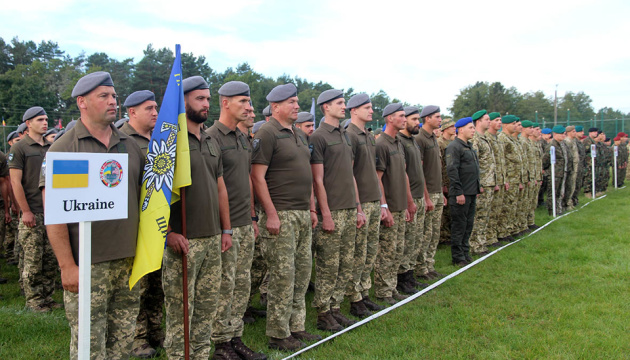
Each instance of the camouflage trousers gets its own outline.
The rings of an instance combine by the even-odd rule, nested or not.
[[[488,239],[487,237],[488,233],[488,225],[494,192],[492,186],[484,188],[484,192],[477,195],[476,202],[476,209],[472,233],[469,238],[470,252],[477,253],[487,251]]]
[[[47,237],[43,214],[35,214],[36,225],[32,228],[28,227],[20,219],[19,228],[19,241],[23,249],[23,264],[22,275],[25,298],[27,307],[32,308],[40,307],[53,302],[52,296],[55,286],[55,280],[58,267],[56,259]]]
[[[523,184],[523,189],[519,191],[518,199],[516,204],[517,208],[516,221],[516,227],[515,232],[521,232],[527,229],[527,221],[529,205],[529,197],[534,183],[530,181]]]
[[[583,187],[584,181],[584,169],[583,165],[580,164],[580,165],[576,174],[576,183],[574,191],[572,195],[572,201],[574,206],[576,206],[580,203],[578,197]]]
[[[243,316],[246,310],[250,293],[251,279],[250,273],[254,249],[254,232],[252,224],[233,228],[232,247],[221,254],[222,264],[221,286],[217,311],[212,328],[212,341],[216,343],[226,342],[235,337],[241,337],[243,332]]]
[[[18,234],[17,229],[19,222],[19,217],[11,212],[12,220],[11,222],[4,225],[5,230],[4,237],[4,242],[5,246],[7,258],[18,262],[19,256],[19,246],[17,246],[17,240]],[[21,273],[20,276],[21,279]]]
[[[590,193],[592,193],[592,176],[593,172],[592,167],[592,158],[588,157],[587,158],[588,164],[589,165],[585,166],[584,173],[583,182],[584,192],[585,194]]]
[[[411,222],[407,222],[405,226],[404,249],[402,261],[398,269],[398,274],[402,274],[415,269],[422,241],[424,229],[425,205],[424,198],[414,199],[417,210],[413,217]]]
[[[564,194],[564,174],[561,172],[555,172],[555,191],[556,213],[560,214],[563,212],[562,201]],[[549,176],[549,186],[547,192],[547,206],[548,212],[551,216],[553,213],[553,199],[552,192],[553,188],[551,180],[551,173],[547,176]]]
[[[439,243],[450,242],[451,234],[450,226],[451,226],[450,204],[446,204],[448,205],[443,206],[440,229],[440,238]]]
[[[424,219],[424,230],[419,252],[418,254],[415,272],[416,275],[422,275],[435,270],[434,266],[435,262],[434,258],[440,238],[440,224],[444,202],[444,197],[442,193],[432,193],[428,195],[434,205],[434,210],[427,212]]]
[[[493,191],[492,202],[490,207],[490,211],[487,228],[487,232],[486,237],[487,241],[486,245],[491,245],[497,242],[499,237],[505,232],[503,228],[504,220],[501,220],[501,216],[504,216],[501,213],[505,190],[504,186],[500,185],[498,191]]]
[[[139,282],[140,288],[140,296],[139,311],[136,322],[136,330],[133,348],[139,347],[145,344],[149,344],[153,347],[161,346],[164,339],[164,334],[161,328],[163,317],[164,293],[162,287],[162,268],[144,276]]]
[[[516,205],[518,201],[520,191],[518,187],[518,183],[510,183],[508,190],[505,191],[504,196],[503,208],[502,211],[506,220],[505,225],[508,235],[508,236],[516,233],[517,232],[515,224],[517,209]]]
[[[564,195],[562,200],[563,208],[571,208],[574,206],[572,197],[576,186],[577,172],[573,171],[575,172],[568,173],[567,176]]]
[[[128,359],[132,350],[136,320],[138,312],[140,293],[140,287],[136,286],[129,291],[129,279],[134,258],[125,258],[91,265],[91,318],[90,349],[91,359],[105,360],[118,359]],[[70,359],[78,359],[78,314],[79,300],[78,293],[64,291],[64,303],[66,314],[71,330]]]
[[[378,239],[380,227],[380,201],[362,203],[361,207],[366,218],[366,222],[361,228],[356,230],[352,276],[348,284],[346,295],[351,302],[357,302],[369,295],[369,291],[372,285],[371,280],[371,273],[373,269],[378,247]]]
[[[0,254],[4,254],[5,258],[9,259],[12,255],[13,249],[13,243],[9,244],[5,242],[5,238],[7,227],[4,221],[4,213],[5,215],[4,207],[0,207]]]
[[[374,278],[375,296],[379,298],[390,297],[397,292],[396,288],[397,284],[397,271],[401,263],[404,252],[404,243],[406,223],[405,220],[405,210],[397,212],[392,212],[394,223],[391,227],[380,226],[379,245],[374,271]]]
[[[212,344],[210,340],[212,323],[216,309],[221,281],[221,235],[215,235],[208,237],[189,239],[189,251],[187,255],[189,323],[190,343],[190,359],[209,359]],[[182,255],[174,252],[171,248],[167,247],[164,254],[162,279],[165,297],[166,331],[164,346],[169,359],[184,359],[184,343],[182,259]]]
[[[267,293],[268,279],[268,269],[267,262],[265,258],[266,246],[261,236],[257,236],[255,240],[253,257],[251,271],[251,281],[250,298],[258,292],[266,294]]]
[[[283,210],[277,212],[280,222],[280,232],[277,236],[270,234],[266,228],[267,215],[263,213],[260,217],[259,225],[260,235],[266,244],[266,256],[269,268],[270,279],[268,287],[266,336],[276,338],[287,338],[293,332],[305,331],[306,314],[305,295],[311,275],[312,261],[311,243],[312,239],[312,230],[309,210]]]
[[[535,211],[537,207],[538,203],[538,193],[540,192],[540,188],[539,181],[534,181],[532,188],[530,191],[529,196],[530,205],[527,216],[527,225],[535,225]]]
[[[624,181],[626,177],[626,173],[627,169],[626,168],[622,168],[617,170],[617,185],[618,187],[622,187],[624,185]]]
[[[315,270],[316,274],[315,281],[315,292],[312,304],[320,314],[332,309],[339,309],[344,297],[348,282],[352,279],[356,233],[356,226],[357,212],[355,208],[335,210],[330,212],[335,226],[333,232],[327,232],[322,229],[321,215],[317,227],[313,235],[313,239],[317,253]]]

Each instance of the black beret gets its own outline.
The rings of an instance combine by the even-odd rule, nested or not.
[[[133,107],[141,104],[146,101],[155,101],[155,94],[148,90],[141,90],[133,93],[128,96],[125,101],[123,106],[128,107]]]
[[[589,133],[592,132],[596,132],[599,130],[597,129],[599,128],[593,127],[589,129]]]
[[[80,79],[78,81],[74,87],[71,96],[74,97],[83,96],[87,94],[96,88],[100,86],[114,86],[111,76],[108,72],[100,71],[96,71],[98,72],[91,73],[84,76]]]
[[[209,89],[209,86],[207,82],[200,76],[192,76],[187,78],[182,81],[183,90],[184,94],[194,90],[198,90]]]
[[[33,107],[32,107],[27,110],[26,111],[23,116],[23,121],[29,120],[37,116],[43,115],[47,115],[46,114],[45,110],[41,107],[37,106]]]

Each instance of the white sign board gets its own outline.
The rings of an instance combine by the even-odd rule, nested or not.
[[[617,157],[618,157],[618,146],[614,146],[614,156]]]
[[[596,158],[597,153],[596,152],[596,146],[597,145],[593,144],[591,146],[591,156],[592,158]]]
[[[45,224],[59,224],[118,219],[128,218],[128,154],[80,153],[48,152],[41,169],[45,174]]]
[[[550,149],[550,156],[551,164],[555,164],[556,163],[556,159],[555,146],[551,146]]]

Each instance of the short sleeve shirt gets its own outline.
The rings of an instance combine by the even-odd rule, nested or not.
[[[34,213],[44,213],[42,197],[42,193],[39,187],[39,179],[42,165],[46,152],[49,150],[51,143],[44,140],[43,146],[36,142],[30,136],[26,135],[23,138],[12,146],[8,158],[8,165],[10,169],[17,169],[22,170],[22,178],[21,182],[29,208]]]
[[[232,227],[237,227],[251,224],[251,196],[249,176],[251,168],[251,146],[246,135],[241,132],[238,128],[232,130],[218,120],[213,125],[207,132],[217,143],[221,152],[223,168],[223,175],[227,190],[229,199],[230,217]]]
[[[91,135],[80,119],[74,127],[53,143],[50,148],[50,152],[79,152],[102,153],[127,153],[129,167],[127,173],[129,177],[128,186],[128,219],[123,219],[92,222],[92,264],[135,256],[139,217],[140,187],[146,154],[142,153],[135,141],[111,125],[112,132],[108,147]],[[68,225],[71,246],[74,258],[77,264],[79,263],[79,242],[78,223],[73,223]],[[39,185],[43,188],[45,184],[45,174],[43,170]]]
[[[376,170],[384,173],[381,179],[385,193],[385,197],[390,211],[395,212],[403,211],[407,208],[406,181],[406,171],[404,149],[398,137],[394,138],[383,132],[376,141],[377,145],[376,152]]]
[[[420,199],[424,198],[424,194],[425,180],[423,172],[420,149],[417,143],[413,137],[408,137],[402,133],[398,134],[399,139],[403,146],[405,154],[406,166],[406,170],[409,180],[409,184],[412,198],[416,199]]]
[[[259,164],[268,166],[265,178],[271,199],[277,211],[284,210],[309,210],[312,187],[312,174],[310,164],[310,153],[306,135],[299,129],[292,125],[290,129],[281,125],[275,118],[271,117],[269,121],[256,132],[253,142],[252,164]]]
[[[145,155],[148,151],[148,147],[150,140],[145,137],[137,132],[128,122],[125,122],[120,129],[120,131],[128,135],[135,141],[142,151]]]
[[[311,164],[323,164],[324,170],[324,176],[323,181],[327,196],[328,205],[330,210],[336,210],[354,208],[356,207],[356,196],[354,188],[354,182],[352,166],[353,156],[351,141],[343,127],[335,127],[329,124],[322,122],[317,130],[310,136]]]
[[[381,198],[380,189],[376,172],[376,140],[372,134],[361,129],[350,122],[346,132],[351,141],[354,158],[353,174],[356,181],[359,194],[359,198],[361,203],[377,201]]]
[[[423,170],[425,178],[427,190],[430,193],[442,193],[442,175],[440,153],[440,149],[434,134],[428,132],[423,128],[421,128],[419,133],[415,138],[420,148],[422,154],[423,164]]]
[[[187,230],[186,237],[190,239],[213,236],[221,233],[218,197],[218,178],[223,177],[223,166],[220,148],[216,141],[201,129],[199,140],[194,134],[188,133],[190,159],[192,185],[185,188],[186,194],[186,220]],[[171,214],[170,223],[172,231],[182,234],[182,200],[171,205]]]

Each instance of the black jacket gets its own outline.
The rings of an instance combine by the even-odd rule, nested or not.
[[[450,197],[461,195],[476,195],[480,193],[480,183],[479,176],[480,172],[478,158],[470,143],[465,142],[456,137],[446,148],[445,153],[447,168],[447,173],[450,181],[449,192]]]

